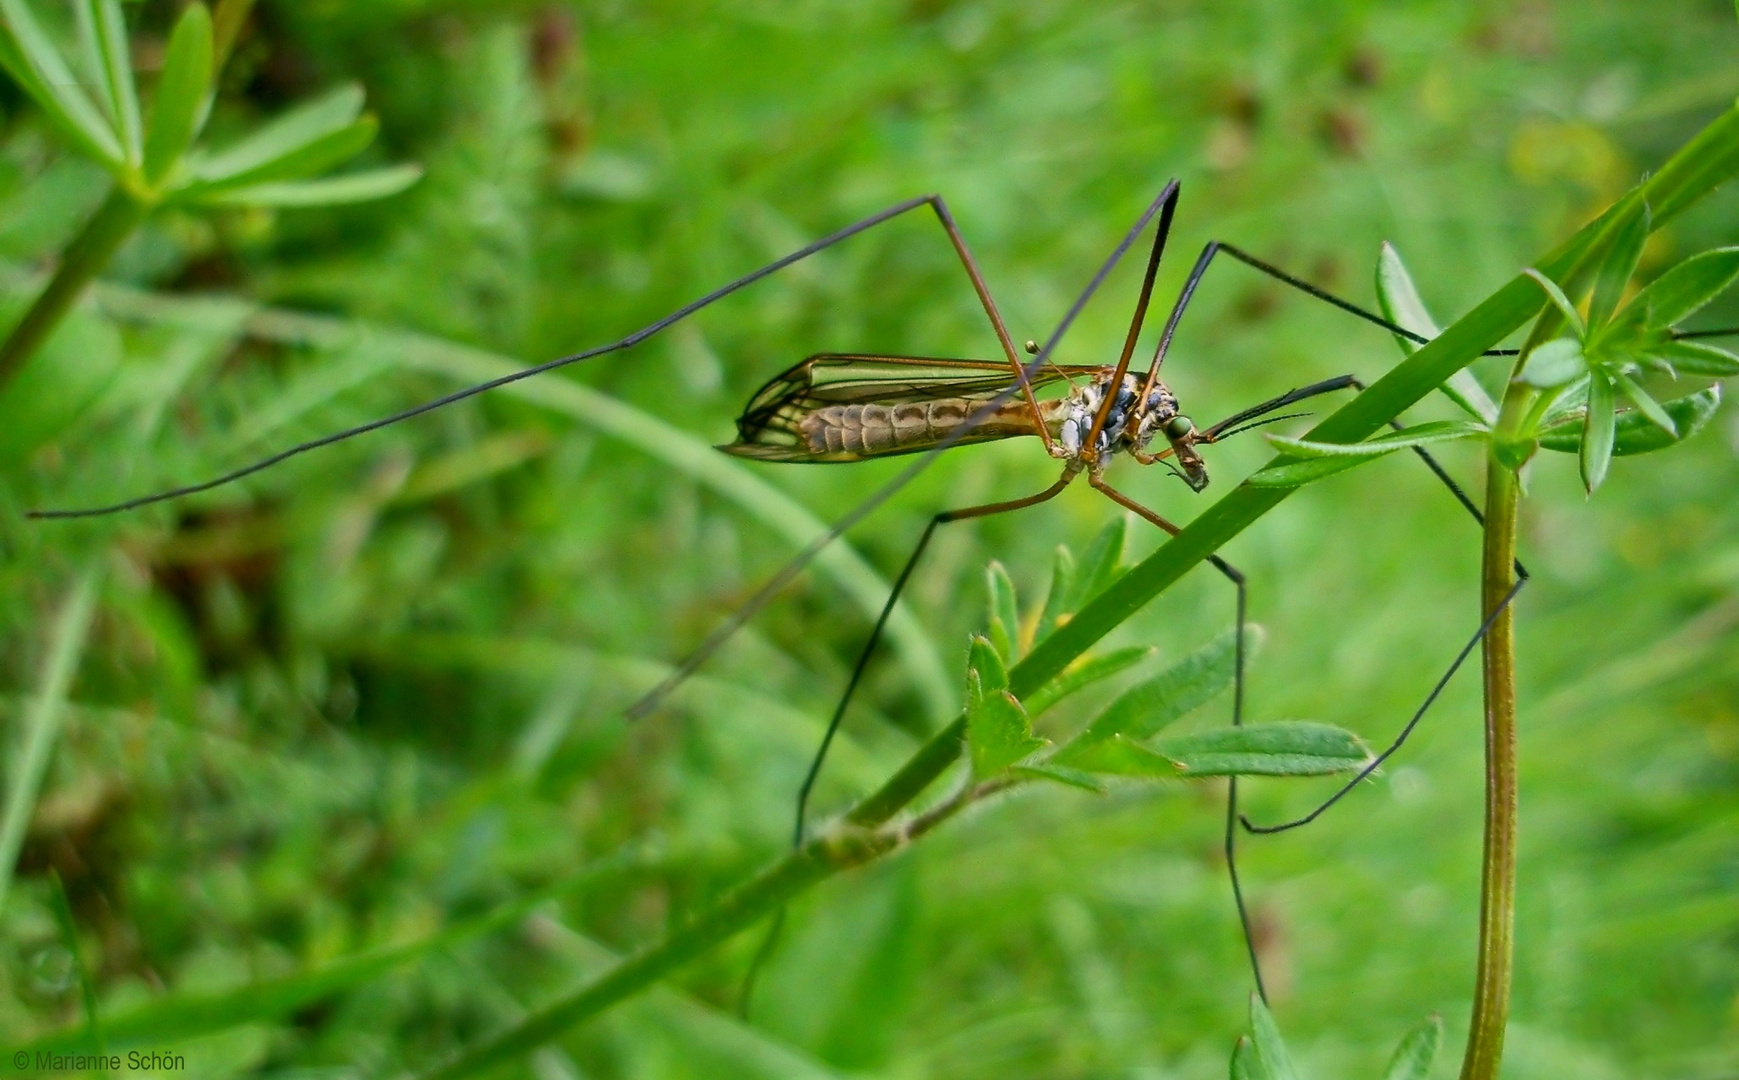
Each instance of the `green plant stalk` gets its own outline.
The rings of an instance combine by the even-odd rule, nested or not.
[[[1486,762],[1484,830],[1478,948],[1474,1000],[1460,1080],[1497,1080],[1509,1010],[1514,948],[1518,785],[1514,634],[1514,606],[1505,606],[1492,622],[1482,644]],[[1488,618],[1504,603],[1515,583],[1516,526],[1520,487],[1517,473],[1494,453],[1488,456],[1482,572],[1482,616]],[[1524,412],[1525,397],[1512,394],[1506,397],[1501,423]]]
[[[149,206],[118,184],[67,249],[51,280],[0,346],[0,392],[20,372],[94,278],[106,268],[113,256],[149,212]]]
[[[836,833],[830,830],[734,891],[665,940],[634,956],[586,987],[427,1075],[430,1080],[453,1080],[542,1045],[567,1028],[598,1013],[759,920],[834,873],[885,854],[893,846],[844,864],[817,855]],[[1009,672],[1010,689],[1018,698],[1032,694],[1162,591],[1284,499],[1289,490],[1239,486],[1130,571],[1045,640]],[[1352,442],[1369,436],[1537,314],[1547,301],[1533,279],[1521,274],[1306,435],[1314,441]],[[1645,185],[1657,228],[1739,170],[1739,110],[1728,110],[1680,149]],[[937,732],[889,781],[846,814],[845,823],[858,829],[878,829],[945,772],[963,753],[964,718]],[[1557,279],[1578,271],[1603,252],[1614,232],[1604,220],[1591,223],[1535,265]],[[902,843],[916,834],[906,829]]]

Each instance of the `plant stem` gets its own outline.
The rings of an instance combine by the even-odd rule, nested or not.
[[[1485,811],[1477,974],[1469,1037],[1460,1080],[1495,1080],[1499,1072],[1508,1013],[1512,975],[1516,873],[1517,811],[1517,746],[1513,606],[1507,606],[1493,619],[1483,643],[1486,761]],[[1517,474],[1494,456],[1489,455],[1482,574],[1482,614],[1488,618],[1508,597],[1512,589],[1519,487]]]
[[[55,328],[86,287],[106,267],[116,251],[148,213],[149,207],[117,184],[65,253],[56,273],[0,347],[0,392],[15,377]]]

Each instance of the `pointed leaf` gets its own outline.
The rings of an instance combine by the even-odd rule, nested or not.
[[[1388,320],[1426,339],[1435,338],[1441,331],[1424,304],[1397,250],[1387,240],[1381,246],[1376,274],[1376,286],[1380,309]],[[1498,413],[1497,404],[1469,370],[1463,369],[1456,371],[1439,389],[1455,404],[1488,426],[1495,423]],[[1410,355],[1421,346],[1408,338],[1396,334],[1396,339],[1405,355]]]
[[[87,154],[113,169],[124,165],[125,157],[116,133],[79,84],[56,48],[23,0],[0,0],[0,38],[4,39],[0,60],[47,116]]]
[[[1384,1075],[1384,1080],[1427,1080],[1441,1041],[1443,1030],[1441,1016],[1433,1015],[1405,1036],[1390,1061]]]
[[[1667,271],[1638,293],[1631,303],[1646,314],[1647,326],[1657,329],[1671,327],[1703,307],[1739,277],[1739,247],[1723,247],[1704,252],[1686,259]]]
[[[1033,737],[1027,716],[1017,700],[1005,689],[992,686],[999,673],[985,671],[975,664],[999,665],[1000,661],[985,639],[977,638],[973,647],[974,666],[968,673],[969,703],[967,714],[968,738],[974,775],[980,777],[993,775],[1045,746],[1045,741]],[[1006,686],[1006,673],[1000,673],[1001,682]]]
[[[1005,662],[1010,663],[1018,660],[1019,615],[1015,587],[1006,570],[999,561],[992,560],[986,569],[986,580],[989,610],[988,614],[989,638]]]
[[[364,97],[360,86],[345,86],[289,111],[232,146],[195,164],[196,180],[208,187],[235,187],[272,180],[297,179],[336,164],[335,153],[355,142]],[[368,143],[365,139],[339,161],[352,156]],[[304,166],[308,160],[325,162],[312,169]],[[374,131],[371,123],[367,129],[370,140]]]
[[[1153,678],[1133,686],[1118,697],[1054,758],[1060,763],[1069,763],[1080,750],[1120,734],[1141,741],[1220,694],[1232,684],[1235,674],[1235,631],[1226,631]],[[1250,649],[1255,635],[1246,632],[1246,648]]]
[[[162,75],[159,81],[144,145],[144,173],[148,183],[158,184],[187,151],[197,130],[211,84],[212,70],[212,45],[210,16],[203,4],[195,3],[185,8],[175,26],[166,50]]]
[[[1336,456],[1309,459],[1293,462],[1284,462],[1268,466],[1247,478],[1245,482],[1253,487],[1277,487],[1286,488],[1302,486],[1341,472],[1348,471],[1375,459],[1375,457]]]
[[[1175,780],[1186,775],[1179,763],[1142,744],[1116,734],[1108,739],[1079,746],[1070,745],[1065,767],[1091,773],[1154,780]],[[1052,761],[1063,758],[1060,752]]]
[[[1615,422],[1613,456],[1629,456],[1660,450],[1688,439],[1705,427],[1716,411],[1721,399],[1721,387],[1717,384],[1696,393],[1665,402],[1662,407],[1674,423],[1676,437],[1668,434],[1639,411],[1625,410],[1618,412]],[[1543,448],[1559,452],[1575,453],[1581,450],[1584,412],[1574,409],[1540,431],[1538,443]]]
[[[1661,405],[1628,375],[1618,373],[1615,377],[1618,386],[1644,416],[1676,441],[1678,432],[1674,421]]]
[[[1559,286],[1549,278],[1534,268],[1525,268],[1523,273],[1534,279],[1546,293],[1551,302],[1556,306],[1567,322],[1573,329],[1578,340],[1587,337],[1587,328],[1579,313]]]
[[[1236,775],[1282,776],[1318,776],[1353,771],[1369,763],[1370,752],[1358,738],[1344,729],[1319,723],[1296,721],[1225,727],[1160,738],[1153,745],[1157,752],[1177,763],[1184,777]]]
[[[1054,782],[1103,795],[1108,789],[1106,784],[1089,772],[1045,763],[1038,763],[1030,765],[1016,765],[1010,770],[1015,774],[1030,778]]]
[[[1565,337],[1553,339],[1535,348],[1524,363],[1520,378],[1530,385],[1544,389],[1561,386],[1586,373],[1589,365],[1580,340]]]
[[[1589,384],[1588,405],[1584,420],[1582,445],[1580,449],[1580,469],[1586,491],[1591,495],[1605,480],[1613,450],[1615,417],[1614,397],[1612,386],[1603,372],[1597,371],[1592,374]]]
[[[1079,564],[1069,611],[1076,611],[1101,593],[1117,577],[1126,541],[1127,529],[1127,515],[1119,514],[1096,535],[1083,555]]]
[[[1073,613],[1074,585],[1076,578],[1076,569],[1073,554],[1066,545],[1059,545],[1056,551],[1050,587],[1035,640],[1042,640]]]
[[[986,637],[976,636],[971,643],[969,651],[969,673],[977,673],[978,681],[975,685],[981,695],[1005,689],[1008,684],[1006,667],[1000,655]],[[969,697],[969,708],[980,699]]]
[[[193,189],[188,200],[211,205],[299,208],[347,204],[376,200],[398,194],[415,184],[423,175],[422,166],[405,164],[321,179],[271,182],[237,188]]]
[[[1634,205],[1627,209],[1627,216],[1614,237],[1612,245],[1596,271],[1594,288],[1590,302],[1589,323],[1595,333],[1609,321],[1636,269],[1644,245],[1651,230],[1652,219],[1647,203],[1638,198],[1630,200]]]
[[[1132,646],[1088,658],[1068,669],[1061,675],[1028,697],[1026,705],[1030,716],[1037,717],[1067,697],[1085,688],[1110,677],[1153,656],[1158,650],[1151,646]]]
[[[1432,421],[1376,436],[1364,442],[1347,444],[1315,442],[1271,433],[1267,438],[1281,452],[1294,456],[1308,458],[1335,457],[1377,458],[1395,450],[1483,436],[1487,433],[1484,426],[1472,421]]]
[[[1253,1043],[1248,1036],[1241,1036],[1235,1045],[1231,1061],[1230,1072],[1231,1080],[1273,1080],[1272,1076],[1256,1051]]]
[[[1659,354],[1670,362],[1679,373],[1721,378],[1739,375],[1739,356],[1723,348],[1699,341],[1675,340],[1651,347],[1651,350]]]
[[[1256,1051],[1273,1080],[1300,1080],[1273,1017],[1259,995],[1252,994],[1250,1001],[1250,1020]]]
[[[86,36],[104,105],[112,121],[127,161],[138,162],[142,151],[142,121],[132,70],[126,27],[119,0],[81,0],[78,9],[81,32]]]

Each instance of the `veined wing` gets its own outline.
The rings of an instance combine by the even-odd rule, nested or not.
[[[980,406],[1015,386],[1015,377],[1005,362],[860,354],[818,354],[777,375],[754,394],[738,421],[739,440],[719,448],[742,457],[795,462],[840,462],[922,451],[947,438]],[[1037,433],[1024,397],[1016,397],[955,441],[976,442]],[[1048,365],[1030,377],[1035,390],[1075,377],[1091,377],[1102,370],[1095,367]]]

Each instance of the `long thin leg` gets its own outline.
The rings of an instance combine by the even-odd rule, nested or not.
[[[1238,777],[1229,777],[1224,849],[1231,886],[1250,963],[1259,996],[1266,1002],[1267,996],[1255,942],[1253,926],[1243,892],[1236,859],[1238,809]],[[1241,572],[1215,554],[1210,554],[1207,560],[1234,584],[1237,596],[1234,647],[1234,673],[1233,726],[1242,726],[1243,715],[1246,645],[1247,579]],[[1156,512],[1113,488],[1096,475],[1088,477],[1090,484],[1116,502],[1174,537],[1181,529]]]
[[[1180,321],[1203,277],[1216,255],[1222,252],[1287,285],[1417,344],[1427,344],[1429,339],[1396,324],[1384,317],[1294,276],[1232,245],[1219,241],[1210,241],[1204,248],[1180,292],[1165,326],[1155,352],[1143,390],[1144,398],[1156,380]],[[1482,355],[1516,355],[1519,350],[1509,349],[1486,350]]]
[[[1050,500],[1066,488],[1078,474],[1078,469],[1069,468],[1053,485],[1033,495],[1013,500],[941,512],[932,517],[893,584],[889,596],[860,653],[799,790],[792,839],[793,847],[801,847],[804,837],[808,801],[842,721],[898,599],[939,526],[956,521],[986,517],[1022,509]],[[738,1011],[747,1018],[757,977],[771,955],[782,932],[785,913],[782,907],[777,913],[750,966],[739,993]]]
[[[930,206],[943,226],[974,287],[1002,347],[1036,413],[1027,376],[1013,342],[982,275],[941,195],[931,194],[906,200],[854,223],[712,291],[656,321],[612,343],[570,354],[488,381],[470,386],[366,423],[309,440],[211,479],[99,507],[27,511],[26,516],[33,519],[64,519],[112,514],[210,490],[246,477],[304,453],[398,423],[476,395],[562,367],[632,347],[718,301],[782,269],[921,206]]]
[[[1090,462],[1098,460],[1097,439],[1116,401],[1141,331],[1150,302],[1159,265],[1168,239],[1177,201],[1178,186],[1174,183],[1169,186],[1142,283],[1125,341],[1107,391],[1089,430],[1082,439],[1086,459]]]
[[[934,461],[937,455],[951,447],[1019,390],[1013,386],[981,405],[954,433],[920,456],[794,556],[677,665],[665,679],[625,711],[630,720],[648,715],[674,688],[693,674],[718,648],[805,568],[818,552],[870,514]],[[1100,266],[1046,341],[1023,368],[1023,379],[1040,370],[1083,309],[1162,207],[1176,195],[1177,183],[1172,180],[1148,206]]]
[[[1242,826],[1251,833],[1268,834],[1286,831],[1313,822],[1371,775],[1401,748],[1475,647],[1480,643],[1497,617],[1514,599],[1529,579],[1528,571],[1518,558],[1515,563],[1516,583],[1498,606],[1484,621],[1460,651],[1393,742],[1354,777],[1309,813],[1299,818],[1273,826],[1256,826],[1246,816],[1240,815]],[[1427,449],[1414,446],[1414,451],[1426,466],[1478,523],[1483,525],[1483,515],[1476,503]],[[1347,375],[1315,385],[1332,390],[1335,383],[1363,390],[1365,385],[1353,375]],[[1272,403],[1265,403],[1214,425],[1216,429],[1236,424],[1259,410],[1265,411]],[[1314,388],[1291,392],[1273,400],[1283,404],[1309,395]],[[1390,420],[1390,426],[1398,430],[1403,427],[1398,420]]]

